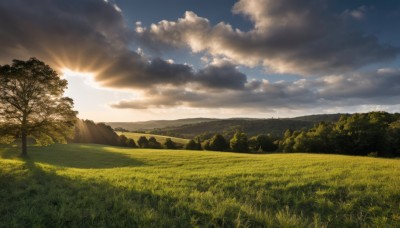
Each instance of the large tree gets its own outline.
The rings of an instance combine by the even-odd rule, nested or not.
[[[73,128],[76,118],[76,111],[73,110],[73,99],[63,96],[64,91],[67,87],[67,81],[59,77],[56,71],[44,63],[35,58],[32,58],[26,61],[15,60],[9,65],[0,66],[0,122],[1,128],[0,135],[2,139],[9,139],[17,137],[21,139],[21,155],[27,156],[27,137],[32,137],[39,145],[47,145],[56,142],[65,143],[67,138],[72,137],[74,132]]]

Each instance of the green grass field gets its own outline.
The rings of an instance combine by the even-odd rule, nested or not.
[[[332,155],[304,154],[275,154],[263,155],[194,151],[130,149],[97,145],[77,144],[30,148],[30,159],[20,160],[16,148],[0,148],[0,227],[139,227],[314,227],[400,227],[400,160]]]
[[[172,141],[183,145],[189,142],[189,140],[187,139],[174,137],[158,135],[148,134],[142,133],[124,132],[117,132],[118,135],[124,134],[127,138],[131,138],[135,140],[136,143],[139,138],[139,137],[144,136],[148,139],[151,137],[157,138],[155,139],[162,144],[164,143],[167,138],[170,138]]]

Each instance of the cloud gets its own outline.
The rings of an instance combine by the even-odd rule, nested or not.
[[[261,65],[275,72],[301,74],[306,75],[313,74],[344,73],[370,64],[393,60],[399,52],[398,48],[385,44],[381,44],[375,36],[367,34],[359,29],[351,26],[346,17],[333,13],[330,9],[327,1],[313,0],[298,1],[286,0],[241,0],[233,6],[233,13],[243,15],[253,23],[254,27],[249,31],[243,31],[234,28],[229,24],[221,22],[212,27],[208,19],[201,17],[190,11],[186,12],[183,17],[175,21],[161,21],[147,28],[139,24],[136,29],[136,34],[141,37],[143,42],[149,46],[162,48],[166,45],[177,47],[188,47],[194,52],[205,52],[215,57],[224,56],[239,64],[253,67]],[[364,7],[347,13],[359,18],[363,17],[365,12]]]
[[[246,81],[246,76],[238,71],[231,65],[224,64],[220,65],[211,65],[197,72],[190,66],[159,58],[146,57],[140,52],[131,51],[129,46],[134,38],[133,31],[126,25],[121,9],[115,4],[109,1],[89,0],[72,2],[65,0],[44,1],[40,0],[17,0],[13,1],[0,1],[0,8],[0,63],[10,63],[10,58],[25,59],[34,56],[59,69],[68,68],[74,71],[94,72],[96,82],[103,86],[115,88],[136,89],[144,89],[160,85],[181,85],[187,83],[196,83],[203,87],[227,89],[240,89]]]
[[[124,11],[111,1],[91,0],[78,1],[58,0],[15,0],[0,2],[0,64],[11,63],[11,58],[24,59],[34,56],[44,61],[57,69],[68,68],[74,71],[94,72],[93,79],[102,86],[120,89],[132,89],[143,93],[141,97],[135,100],[125,100],[114,103],[111,107],[140,109],[172,107],[213,108],[236,108],[264,110],[284,108],[289,109],[302,109],[314,107],[333,107],[360,104],[397,104],[400,92],[400,70],[393,68],[387,68],[364,74],[347,72],[350,70],[373,63],[393,59],[397,54],[398,49],[380,44],[376,37],[369,36],[358,30],[347,27],[343,15],[335,15],[330,12],[323,1],[290,1],[254,0],[240,1],[233,7],[233,12],[247,17],[255,24],[251,31],[242,31],[222,22],[212,27],[209,20],[198,16],[192,12],[186,12],[184,17],[175,21],[163,21],[146,28],[140,22],[136,23],[136,32],[127,25],[124,16]],[[138,37],[148,44],[161,49],[166,45],[176,47],[190,47],[192,51],[207,53],[203,59],[207,65],[203,68],[196,70],[191,66],[160,58],[145,56],[141,50],[135,51],[131,50],[132,44]],[[311,77],[290,81],[270,82],[264,79],[253,79],[239,70],[237,64],[252,66],[262,65],[275,71],[308,74],[321,74],[320,77]],[[333,72],[327,77],[325,72]]]
[[[351,17],[357,20],[363,20],[366,16],[367,10],[368,12],[368,7],[367,7],[363,5],[363,6],[358,7],[357,9],[351,10],[348,9],[344,11],[343,15]]]
[[[247,76],[236,69],[235,66],[229,63],[223,63],[216,65],[210,65],[198,71],[196,75],[195,80],[207,88],[215,88],[222,89],[220,88],[233,89],[243,89],[247,80]]]
[[[200,108],[217,108],[221,107],[234,109],[239,107],[243,109],[266,110],[288,109],[301,110],[318,107],[323,108],[342,107],[360,105],[396,105],[400,96],[400,69],[392,69],[388,68],[364,74],[356,73],[352,75],[337,75],[325,76],[314,79],[301,79],[291,82],[280,81],[272,83],[266,80],[252,80],[246,83],[244,89],[223,91],[217,90],[196,90],[187,86],[183,87],[163,88],[156,90],[150,90],[145,93],[144,99],[130,100],[125,100],[112,104],[113,108],[127,109],[132,108],[136,109],[185,107]]]

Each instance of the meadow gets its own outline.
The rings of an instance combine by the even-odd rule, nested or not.
[[[132,149],[90,144],[69,144],[44,147],[29,147],[29,159],[18,158],[18,149],[14,147],[0,147],[0,227],[57,227],[62,226],[87,227],[265,227],[400,227],[400,160],[336,155],[306,154],[246,154],[198,151],[137,149]]]

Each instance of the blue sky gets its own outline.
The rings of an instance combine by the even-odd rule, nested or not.
[[[323,0],[253,0],[219,1],[204,0],[168,1],[85,0],[72,2],[65,0],[0,0],[0,65],[9,64],[14,59],[27,59],[34,56],[50,65],[69,81],[69,88],[65,94],[73,98],[80,117],[97,121],[129,121],[202,117],[226,118],[235,117],[255,117],[262,118],[295,116],[319,113],[360,112],[379,110],[399,112],[400,84],[400,1],[355,0],[351,1]]]

